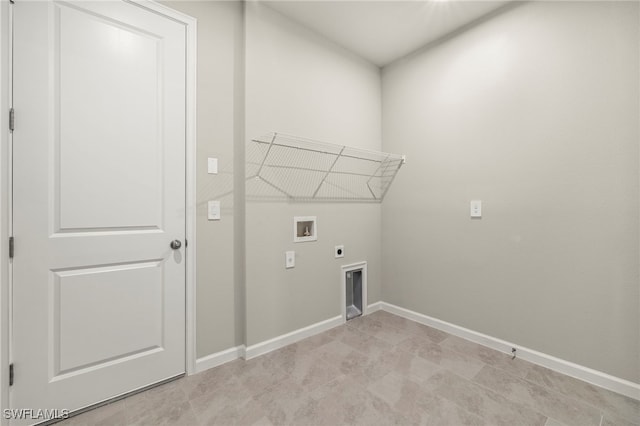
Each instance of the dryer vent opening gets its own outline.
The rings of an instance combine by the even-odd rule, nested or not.
[[[352,319],[369,313],[367,301],[367,261],[359,262],[341,266],[341,304],[342,318],[344,322],[348,321]]]
[[[363,314],[363,269],[357,269],[355,270],[347,271],[345,272],[346,310],[346,320],[350,320]]]

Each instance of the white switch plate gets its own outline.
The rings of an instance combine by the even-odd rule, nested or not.
[[[472,200],[470,203],[470,216],[473,218],[478,218],[482,217],[482,204],[481,200]]]
[[[285,252],[285,266],[287,269],[296,267],[295,266],[295,251],[289,251]]]
[[[211,174],[217,174],[218,172],[218,159],[216,158],[208,158],[208,173]]]
[[[343,258],[344,256],[344,245],[336,245],[334,249],[334,254],[335,258]]]
[[[220,212],[220,201],[208,201],[208,220],[220,220],[221,217]]]

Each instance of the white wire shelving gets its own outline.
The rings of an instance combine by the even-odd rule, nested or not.
[[[248,199],[260,200],[319,201],[350,201],[381,202],[404,161],[404,156],[395,154],[359,149],[343,145],[338,145],[277,133],[272,133],[251,140],[247,145],[246,154],[246,194]]]

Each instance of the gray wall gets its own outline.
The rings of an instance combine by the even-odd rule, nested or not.
[[[247,344],[252,345],[303,327],[340,315],[340,265],[362,260],[368,261],[369,303],[379,301],[381,292],[380,269],[380,204],[307,204],[248,202],[246,206],[246,262]],[[262,5],[249,2],[246,7],[246,139],[257,137],[273,131],[362,148],[380,149],[381,99],[379,69],[296,24]],[[318,216],[318,242],[293,243],[293,216]],[[296,267],[285,271],[284,262],[285,250],[296,250]],[[344,243],[346,256],[342,259],[334,259],[333,247]]]
[[[249,2],[246,18],[240,2],[171,1],[165,3],[198,19],[198,143],[197,198],[198,206],[197,337],[199,358],[243,343],[254,344],[340,314],[339,265],[362,260],[369,260],[369,303],[382,300],[637,382],[640,378],[638,180],[638,3],[526,3],[383,69],[383,150],[408,154],[408,159],[382,205],[250,203],[246,206],[246,238],[243,184],[244,140],[274,131],[380,150],[381,96],[378,69],[271,11]],[[294,215],[318,215],[320,236],[317,243],[292,244],[291,222]],[[221,198],[223,219],[219,222],[206,221],[206,200]],[[471,221],[468,210],[470,199],[483,199],[484,218]],[[220,158],[221,175],[206,175],[206,157]],[[284,270],[284,250],[296,250],[298,263],[294,270]],[[333,245],[345,244],[347,256],[340,261],[333,258]]]
[[[244,48],[243,43],[244,23],[242,3],[233,1],[168,1],[163,3],[198,20],[197,87],[197,162],[196,178],[197,206],[197,302],[196,306],[197,314],[197,356],[202,357],[243,343],[243,313],[242,277],[237,264],[242,264],[242,259],[238,259],[236,245],[243,243],[237,239],[237,217],[242,222],[242,192],[239,200],[234,193],[234,147],[243,142],[243,97],[244,73],[243,64]],[[220,221],[207,221],[207,200],[220,199],[222,217]],[[208,175],[207,170],[207,157],[219,158],[219,175]]]
[[[639,253],[639,13],[637,2],[527,2],[447,40],[383,69],[383,150],[406,153],[409,158],[383,204],[382,234],[384,301],[636,382],[640,382]],[[469,200],[482,199],[484,216],[478,221],[469,218]]]

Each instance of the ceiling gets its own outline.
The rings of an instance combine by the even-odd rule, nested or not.
[[[326,0],[322,1],[304,0],[289,1],[271,0],[262,0],[271,8],[375,64],[382,67],[441,37],[458,29],[506,5],[510,1],[490,1],[478,0],[472,1],[448,0],[414,1],[391,0],[386,1],[372,0]]]

